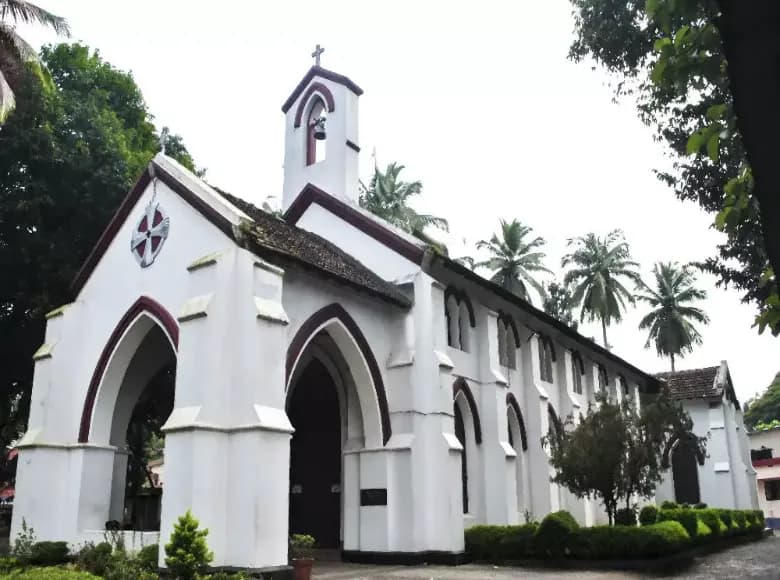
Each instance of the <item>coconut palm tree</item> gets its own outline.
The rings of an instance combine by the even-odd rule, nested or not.
[[[478,267],[484,267],[492,271],[491,281],[497,283],[507,290],[530,302],[528,286],[532,287],[543,299],[545,295],[544,287],[535,278],[533,274],[539,272],[552,273],[542,263],[545,254],[538,250],[547,243],[540,237],[527,240],[533,229],[523,224],[516,218],[510,222],[500,219],[501,231],[493,235],[489,241],[483,240],[476,243],[477,249],[486,249],[490,254],[490,258],[474,265]]]
[[[653,270],[655,281],[654,289],[641,280],[638,288],[645,293],[638,294],[636,298],[650,305],[652,309],[640,322],[639,328],[649,330],[649,335],[645,347],[649,348],[654,343],[659,356],[669,356],[671,361],[671,371],[675,372],[675,356],[681,357],[692,351],[693,346],[702,342],[701,335],[692,323],[708,324],[709,319],[705,312],[699,308],[690,305],[691,302],[706,299],[706,291],[694,288],[695,276],[687,265],[680,266],[675,263],[656,263]]]
[[[360,206],[405,231],[421,238],[425,241],[429,241],[429,237],[424,234],[424,230],[429,227],[434,227],[448,232],[448,223],[445,219],[431,215],[419,213],[408,205],[410,198],[421,193],[422,189],[422,181],[407,182],[398,178],[405,166],[394,162],[387,165],[383,172],[375,165],[374,173],[367,187],[361,183],[361,191],[359,201]]]
[[[592,233],[568,240],[568,245],[575,250],[562,258],[562,267],[572,267],[564,276],[564,285],[574,284],[574,290],[572,298],[574,305],[581,308],[579,320],[600,320],[605,348],[609,348],[607,337],[607,326],[612,322],[622,321],[622,312],[626,306],[626,302],[634,304],[633,294],[623,286],[621,280],[627,279],[637,284],[641,281],[635,269],[640,265],[631,259],[630,250],[621,230],[613,230],[603,239]]]
[[[40,24],[50,27],[59,34],[69,35],[69,28],[65,20],[25,0],[0,0],[0,124],[2,124],[15,106],[15,90],[18,86],[25,69],[26,63],[37,61],[37,52],[16,33],[16,24]]]

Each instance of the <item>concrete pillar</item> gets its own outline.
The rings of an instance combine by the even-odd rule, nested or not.
[[[499,525],[516,523],[517,511],[516,476],[515,469],[516,453],[509,444],[508,440],[506,395],[508,391],[507,381],[501,370],[499,355],[498,328],[498,314],[492,311],[484,311],[480,310],[476,331],[476,341],[479,346],[479,370],[481,378],[479,390],[479,406],[482,425],[482,487],[484,491],[485,523]]]
[[[521,353],[523,385],[522,407],[528,411],[525,417],[528,436],[527,464],[529,471],[530,511],[533,518],[538,520],[558,508],[557,493],[554,494],[549,480],[550,470],[548,453],[541,443],[541,438],[547,435],[549,426],[548,407],[549,396],[546,389],[547,385],[541,381],[539,361],[540,342],[537,335],[521,337]]]
[[[175,407],[163,429],[165,433],[166,480],[162,506],[161,543],[166,542],[177,518],[190,508],[202,526],[209,529],[208,543],[214,554],[212,565],[264,569],[287,565],[289,444],[292,429],[285,412],[286,315],[281,305],[283,272],[240,248],[190,267],[189,298],[179,313],[180,333]]]

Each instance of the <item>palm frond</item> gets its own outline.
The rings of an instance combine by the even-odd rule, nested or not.
[[[26,0],[0,0],[0,19],[5,20],[11,20],[16,23],[33,24],[40,24],[52,28],[57,34],[65,36],[70,36],[70,30],[69,26],[64,18],[55,15]]]

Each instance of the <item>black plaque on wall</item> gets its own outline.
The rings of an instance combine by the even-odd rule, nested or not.
[[[373,489],[361,489],[360,494],[360,506],[387,506],[387,488],[375,488]]]

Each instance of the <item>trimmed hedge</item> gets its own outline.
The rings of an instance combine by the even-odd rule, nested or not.
[[[687,547],[690,543],[690,539],[684,528],[677,521],[667,521],[640,527],[614,526],[597,526],[576,530],[571,533],[569,540],[570,555],[575,558],[587,559],[649,558],[673,554]]]
[[[532,556],[534,551],[535,534],[539,526],[536,522],[519,526],[506,526],[480,525],[469,528],[465,531],[465,538],[466,550],[474,560],[490,560],[517,559]]]
[[[656,523],[658,518],[658,508],[654,505],[646,505],[640,510],[639,517],[639,521],[641,526],[648,526]]]
[[[535,533],[535,547],[538,554],[551,556],[556,555],[560,556],[565,554],[569,535],[574,531],[579,530],[579,525],[572,515],[567,511],[562,510],[548,514],[542,521]]]
[[[498,562],[534,558],[567,557],[581,559],[610,559],[653,558],[671,555],[694,545],[702,545],[730,535],[743,534],[754,534],[763,530],[764,516],[762,510],[728,510],[707,508],[695,509],[681,507],[657,510],[654,506],[645,506],[640,513],[641,527],[617,525],[581,528],[568,512],[562,511],[552,513],[545,517],[540,524],[528,524],[521,526],[475,526],[465,531],[466,548],[472,559]],[[657,523],[651,523],[654,513],[657,517]],[[736,521],[743,521],[744,525],[740,528]]]

